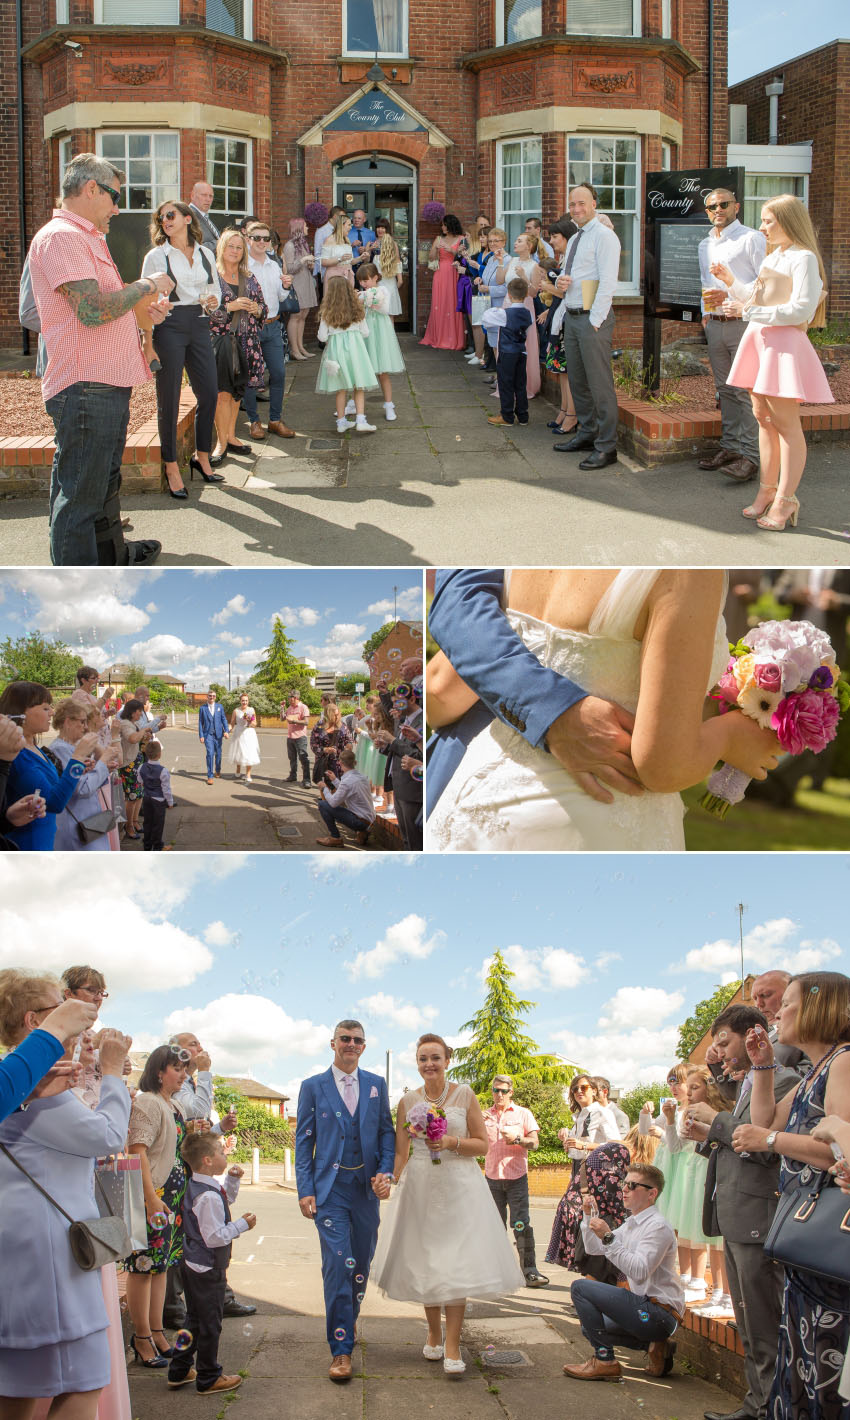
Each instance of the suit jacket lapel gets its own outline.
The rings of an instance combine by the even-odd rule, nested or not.
[[[370,1094],[372,1086],[372,1076],[359,1071],[359,1087],[358,1122],[362,1135],[362,1130],[366,1121],[370,1100]]]
[[[342,1102],[333,1073],[330,1067],[321,1078],[321,1085],[324,1096],[333,1113],[333,1117],[337,1119],[340,1128],[344,1130],[340,1107]]]

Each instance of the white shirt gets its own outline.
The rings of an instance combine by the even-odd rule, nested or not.
[[[607,1247],[589,1227],[587,1218],[582,1221],[582,1238],[588,1255],[603,1255],[625,1274],[630,1291],[637,1296],[650,1297],[671,1307],[681,1316],[685,1310],[684,1291],[677,1269],[677,1237],[670,1224],[653,1206],[627,1219],[614,1233],[614,1240]]]
[[[345,1103],[345,1092],[344,1083],[348,1076],[333,1063],[331,1067],[337,1086],[340,1096]],[[353,1083],[355,1106],[359,1103],[359,1069],[355,1068],[351,1076]]]
[[[326,785],[323,791],[323,796],[331,808],[343,806],[359,818],[372,823],[376,815],[369,782],[358,770],[350,769],[343,773],[338,782],[338,787],[332,792]]]
[[[221,304],[221,293],[214,256],[210,255],[209,250],[197,245],[193,246],[191,263],[182,252],[166,242],[147,251],[144,259],[141,275],[146,276],[166,272],[166,256],[171,267],[171,272],[176,284],[170,295],[177,298],[176,305],[195,305],[215,295],[217,304]],[[203,263],[205,258],[212,275],[211,282]]]
[[[720,262],[729,267],[735,277],[745,283],[753,283],[766,254],[766,243],[763,234],[748,227],[737,219],[718,232],[714,227],[699,244],[698,255],[702,288],[718,288],[726,292],[725,285],[711,274],[709,265]],[[702,304],[703,314],[706,307]]]
[[[330,236],[333,230],[331,222],[327,222],[316,230],[314,237],[314,253],[315,259],[313,273],[315,275],[319,275],[321,271],[321,254],[323,246]]]
[[[578,243],[570,273],[572,281],[563,298],[566,309],[582,309],[582,280],[598,280],[599,285],[589,313],[590,322],[597,330],[609,314],[619,276],[621,244],[615,232],[594,217],[569,240],[564,266],[568,263],[570,254]]]
[[[227,1173],[222,1186],[215,1177],[194,1173],[194,1179],[200,1183],[210,1185],[215,1191],[205,1192],[195,1201],[193,1208],[203,1240],[207,1247],[213,1248],[226,1246],[248,1229],[248,1223],[244,1218],[234,1219],[229,1223],[225,1222],[224,1209],[219,1189],[224,1187],[229,1205],[233,1206],[239,1190],[240,1178]],[[189,1262],[184,1256],[184,1264],[196,1273],[205,1273],[211,1270],[207,1265]]]
[[[262,262],[249,256],[249,268],[260,284],[268,310],[267,321],[278,316],[281,300],[285,297],[286,291],[282,284],[282,272],[280,267],[270,256],[266,255]]]
[[[744,319],[767,325],[784,326],[808,325],[813,318],[822,294],[823,286],[815,254],[806,248],[792,246],[783,252],[776,249],[765,257],[762,268],[776,271],[792,277],[792,293],[789,301],[776,306],[767,307],[749,306],[744,312]],[[752,294],[754,282],[746,284],[736,279],[730,289],[736,299],[746,302]]]

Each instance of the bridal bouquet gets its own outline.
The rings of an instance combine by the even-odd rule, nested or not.
[[[730,646],[731,658],[715,692],[722,714],[736,708],[766,728],[773,728],[785,753],[796,755],[807,749],[819,754],[836,735],[839,718],[850,706],[850,687],[841,677],[829,637],[807,621],[766,621],[749,632],[734,646]],[[731,805],[743,799],[750,777],[725,763],[708,778],[708,791],[699,804],[720,819],[725,818]]]
[[[405,1128],[412,1137],[424,1138],[426,1142],[435,1141],[443,1137],[447,1131],[447,1123],[445,1111],[438,1106],[421,1101],[411,1105],[405,1123]],[[441,1164],[440,1154],[431,1151],[431,1164]]]

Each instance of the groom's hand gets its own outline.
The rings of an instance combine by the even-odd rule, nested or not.
[[[546,737],[547,747],[584,792],[598,802],[613,803],[612,788],[633,796],[644,792],[631,758],[631,733],[635,723],[633,715],[618,705],[594,696],[586,696],[568,709],[549,728]]]
[[[316,1215],[316,1200],[315,1196],[305,1196],[298,1199],[301,1212],[304,1217],[313,1220]]]

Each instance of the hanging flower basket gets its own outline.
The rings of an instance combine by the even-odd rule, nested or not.
[[[329,210],[322,202],[314,201],[306,204],[304,214],[305,219],[310,226],[317,228],[325,224],[328,220]]]
[[[444,204],[438,201],[428,201],[423,205],[422,212],[422,221],[429,224],[439,224],[445,216],[446,212]]]

